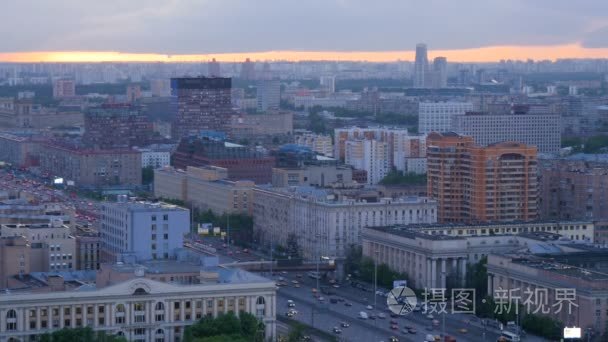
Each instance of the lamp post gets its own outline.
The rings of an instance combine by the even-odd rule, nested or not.
[[[375,253],[374,264],[374,309],[376,309],[377,301],[377,261],[379,253],[379,252],[377,249],[373,252]]]
[[[445,316],[446,310],[442,310],[442,336],[445,340]],[[445,286],[446,282],[445,283],[446,276],[446,272],[444,271],[441,272],[442,276],[442,284]],[[447,291],[446,290],[445,288],[441,290],[443,291]]]

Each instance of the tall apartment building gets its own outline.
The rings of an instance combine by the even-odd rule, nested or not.
[[[345,151],[345,163],[352,166],[357,169],[364,170],[367,172],[367,184],[376,184],[381,180],[389,173],[391,165],[389,159],[389,146],[387,142],[385,142],[374,140],[350,140],[346,142]]]
[[[67,181],[74,181],[76,186],[83,187],[128,186],[141,186],[141,155],[139,151],[125,149],[105,150],[97,150],[87,149],[50,143],[41,144],[39,155],[41,171],[45,172],[51,175],[63,178]]]
[[[212,60],[208,62],[208,76],[211,77],[220,77],[221,75],[220,67],[220,63],[214,58]]]
[[[217,140],[191,137],[182,139],[172,157],[172,165],[177,168],[181,169],[185,169],[189,166],[205,166],[209,165],[223,167],[228,170],[228,179],[233,180],[251,180],[259,184],[271,183],[272,169],[275,163],[275,159],[260,152],[245,146]]]
[[[281,85],[279,80],[260,80],[257,84],[257,107],[258,111],[266,111],[270,109],[279,109],[280,101],[281,89]]]
[[[443,88],[447,87],[447,57],[436,57],[433,61],[433,69],[431,75],[431,84],[433,88]]]
[[[253,194],[254,182],[245,180],[231,181],[227,179],[228,175],[227,169],[213,166],[197,167],[188,166],[186,171],[167,168],[155,170],[154,185],[154,194],[157,198],[182,200],[187,203],[193,208],[203,211],[210,210],[219,215],[226,213],[241,213],[251,215],[253,208]]]
[[[413,86],[416,88],[424,88],[428,86],[429,82],[428,75],[429,71],[427,51],[427,47],[426,44],[420,43],[416,45],[416,50],[414,67],[413,80]]]
[[[173,99],[173,108],[175,115],[172,127],[172,138],[176,140],[188,136],[192,133],[197,133],[201,130],[213,130],[227,132],[232,113],[231,100],[231,79],[215,77],[211,78],[200,77],[202,78],[171,78],[171,84]]]
[[[453,222],[528,221],[538,219],[537,149],[533,147],[518,143],[506,142],[483,147],[475,145],[473,138],[461,136],[454,133],[432,133],[427,138],[428,196],[438,201],[438,222]]]
[[[335,76],[325,75],[320,77],[320,87],[324,90],[331,94],[335,93]]]
[[[71,234],[69,226],[65,225],[60,221],[52,221],[51,223],[43,224],[6,224],[0,225],[0,236],[4,238],[9,237],[19,237],[23,236],[33,248],[38,248],[40,252],[35,254],[30,253],[30,267],[39,271],[71,271],[76,269],[76,245],[74,237]]]
[[[356,194],[343,194],[333,191],[308,187],[293,187],[268,189],[254,188],[254,231],[259,234],[265,245],[274,244],[285,246],[289,235],[296,236],[305,259],[314,260],[316,255],[339,259],[345,257],[351,246],[361,244],[361,228],[368,226],[381,226],[389,224],[436,223],[436,201],[421,197],[413,197],[393,199],[366,196],[364,200]]]
[[[184,208],[163,203],[137,202],[128,202],[125,197],[119,196],[119,200],[115,202],[106,202],[102,204],[100,233],[102,246],[102,260],[112,262],[121,260],[123,256],[133,255],[139,260],[168,259],[175,256],[175,250],[183,247],[183,236],[190,231],[190,211]]]
[[[539,153],[559,153],[561,146],[561,135],[560,114],[529,112],[529,106],[513,106],[510,111],[500,112],[469,112],[465,114],[456,115],[452,117],[452,131],[464,135],[473,137],[476,143],[484,146],[505,141],[516,141],[528,145],[537,146]]]
[[[53,98],[58,99],[68,97],[73,97],[76,95],[75,90],[75,81],[71,79],[57,79],[53,84]]]
[[[595,155],[577,154],[563,159],[541,160],[539,164],[540,182],[540,216],[545,219],[585,219],[608,220],[608,155]]]
[[[126,89],[126,93],[127,103],[133,103],[137,101],[142,98],[141,86],[138,84],[129,84]]]
[[[246,59],[242,64],[240,72],[240,78],[244,80],[256,80],[255,62],[253,62],[248,58],[246,58]]]
[[[88,109],[85,115],[85,131],[82,138],[83,143],[87,146],[101,149],[124,148],[128,148],[134,146],[144,146],[150,143],[153,133],[153,123],[138,108],[127,104],[105,104],[99,107],[95,107]]]
[[[170,80],[166,79],[154,79],[150,81],[151,92],[152,96],[157,97],[165,97],[170,96],[171,92],[171,84]]]
[[[298,134],[294,136],[294,140],[295,144],[296,144],[308,147],[313,151],[328,157],[333,157],[334,151],[332,137],[329,135],[316,134],[311,132],[306,132],[302,134]]]
[[[469,102],[419,102],[419,118],[418,131],[422,134],[427,134],[433,132],[447,132],[452,130],[452,118],[457,115],[461,115],[473,110],[473,104]]]

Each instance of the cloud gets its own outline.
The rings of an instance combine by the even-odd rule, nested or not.
[[[7,37],[0,48],[2,52],[69,50],[87,50],[177,54],[267,51],[272,50],[370,51],[413,49],[417,42],[424,41],[433,49],[458,49],[502,45],[549,45],[581,42],[590,47],[608,46],[606,31],[608,27],[608,1],[586,0],[571,1],[563,0],[424,0],[207,0],[18,0],[0,5],[0,35]]]

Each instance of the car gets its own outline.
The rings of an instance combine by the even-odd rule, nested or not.
[[[432,325],[435,326],[439,326],[440,323],[439,320],[435,319],[432,320]]]
[[[341,324],[340,324],[342,328],[348,328],[350,326],[349,323],[345,322],[341,322]]]
[[[336,298],[330,298],[330,303],[334,304],[338,303],[338,299]]]
[[[408,329],[409,334],[416,334],[417,332],[418,331],[414,328],[409,328],[411,329]]]
[[[249,250],[247,249],[243,249],[244,254],[245,253],[249,253]]]
[[[295,280],[290,281],[294,284],[298,284],[300,283],[296,280]]]
[[[407,330],[415,328],[410,324],[407,324],[407,322],[404,326],[404,328]]]
[[[390,316],[391,318],[395,318],[399,316],[395,313],[391,311]]]
[[[371,310],[373,310],[373,307],[371,305],[367,305],[366,308],[366,309]]]
[[[289,311],[285,313],[286,316],[290,318],[294,316],[292,312]]]
[[[320,296],[319,298],[318,296],[318,301],[322,302],[326,299],[324,297]]]
[[[391,326],[390,324],[390,329],[394,330],[398,330],[399,329],[398,325],[394,324],[392,324]]]
[[[389,337],[388,341],[391,342],[399,342],[399,339],[396,337],[392,336],[390,337]]]
[[[465,328],[462,328],[457,331],[462,334],[465,334],[469,331]]]
[[[353,304],[349,302],[345,302],[344,305],[348,307],[351,307],[352,305]]]
[[[378,316],[380,319],[386,319],[386,317],[387,317],[385,313],[379,313]]]
[[[301,287],[300,284],[295,284],[294,287],[296,288],[300,288]]]
[[[287,306],[290,307],[295,307],[295,302],[294,304],[293,300],[288,300],[287,302]]]
[[[289,273],[286,271],[282,271],[281,274],[286,275]]]
[[[388,323],[393,324],[397,324],[399,323],[395,320],[390,320],[390,322]]]
[[[337,327],[335,327],[332,329],[335,334],[341,334],[342,332],[342,330]]]
[[[433,320],[434,318],[433,314],[428,314],[426,317],[429,319]]]
[[[301,278],[304,276],[301,274],[296,274],[296,278]]]
[[[332,288],[340,288],[340,285],[336,284],[331,285],[334,287]]]
[[[369,319],[374,320],[376,320],[376,316],[374,314],[370,314],[369,317]]]

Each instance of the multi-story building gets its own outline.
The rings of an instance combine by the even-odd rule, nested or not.
[[[292,187],[270,189],[254,188],[254,230],[260,237],[264,244],[276,244],[285,246],[289,235],[295,236],[306,260],[312,260],[318,255],[341,259],[345,257],[351,246],[361,244],[361,228],[371,226],[380,226],[396,224],[425,223],[436,223],[436,202],[425,198],[413,197],[394,199],[369,196],[361,197],[342,194],[336,191],[306,187]]]
[[[506,142],[483,147],[475,145],[473,139],[452,133],[432,133],[427,138],[428,180],[427,184],[428,196],[438,201],[438,222],[472,222],[536,220],[538,216],[537,148],[517,143]]]
[[[431,75],[431,86],[434,88],[443,88],[447,87],[447,57],[436,57],[433,61],[433,69]]]
[[[239,139],[244,139],[257,136],[272,135],[290,135],[293,131],[293,113],[286,111],[278,111],[266,114],[258,114],[252,115],[244,113],[236,114],[231,116],[230,127],[230,132],[232,138]]]
[[[527,248],[532,251],[556,253],[561,251],[587,247],[586,243],[593,241],[593,224],[589,222],[537,222],[533,224],[505,224],[474,226],[434,225],[378,227],[364,228],[362,232],[363,255],[368,257],[381,264],[385,264],[394,271],[407,274],[412,286],[416,288],[443,288],[464,285],[468,264],[476,263],[491,254],[512,252]],[[563,239],[570,236],[576,236],[581,239]],[[571,231],[568,227],[576,227],[576,231]]]
[[[324,75],[320,77],[320,87],[324,90],[331,94],[335,92],[335,76],[325,75]]]
[[[604,249],[589,249],[585,251],[579,251],[572,253],[553,253],[549,256],[514,253],[503,255],[489,255],[487,263],[488,281],[488,291],[493,294],[497,291],[505,291],[510,294],[511,299],[521,295],[523,301],[530,293],[534,293],[536,298],[543,296],[540,300],[532,300],[528,302],[527,311],[547,315],[561,322],[566,326],[572,326],[579,327],[586,332],[590,330],[599,336],[606,331],[608,319],[608,270],[605,263],[606,253]]]
[[[175,152],[172,156],[172,165],[177,168],[181,169],[185,169],[189,166],[194,166],[198,167],[211,165],[226,168],[228,171],[228,179],[233,180],[249,180],[253,181],[257,184],[266,184],[271,182],[272,176],[272,168],[275,163],[275,159],[261,152],[242,145],[211,139],[190,137],[181,140]]]
[[[117,261],[128,255],[133,255],[139,260],[167,259],[174,256],[175,250],[183,247],[183,236],[190,231],[190,211],[184,208],[160,202],[156,203],[144,202],[128,202],[124,196],[119,196],[118,202],[107,202],[102,205],[100,234],[102,246],[102,260]]]
[[[60,221],[54,221],[49,224],[6,224],[0,225],[0,237],[18,237],[22,236],[33,246],[39,248],[41,252],[37,254],[37,258],[30,258],[30,263],[35,263],[39,265],[32,268],[42,271],[71,271],[76,269],[76,245],[75,240],[70,231],[70,227],[66,226]]]
[[[170,80],[166,79],[154,79],[150,81],[150,84],[152,96],[159,97],[165,97],[170,96],[171,92],[171,84]]]
[[[310,132],[306,132],[304,133],[295,135],[294,140],[295,144],[296,144],[308,147],[313,151],[328,157],[333,157],[334,152],[333,147],[332,137],[328,135],[317,134]]]
[[[76,95],[75,88],[75,81],[70,79],[57,79],[53,84],[53,98],[57,99],[69,97],[73,97]]]
[[[273,187],[306,186],[327,187],[333,184],[351,184],[353,181],[353,172],[352,167],[341,165],[307,165],[300,167],[295,167],[273,168],[272,173],[272,183]]]
[[[21,276],[30,273],[30,259],[32,255],[31,250],[31,244],[29,244],[26,238],[22,236],[13,236],[9,237],[0,237],[0,290],[9,288],[10,278],[14,276]]]
[[[138,84],[129,84],[126,89],[126,93],[127,103],[133,103],[141,99],[142,97],[141,86]]]
[[[257,107],[258,111],[266,111],[270,109],[279,109],[280,101],[281,89],[281,85],[279,80],[259,80],[257,86]]]
[[[265,340],[276,336],[276,286],[274,282],[244,271],[214,267],[198,267],[198,273],[208,278],[196,284],[177,283],[168,280],[171,272],[166,269],[172,267],[179,269],[181,265],[166,265],[164,269],[156,266],[152,271],[162,271],[161,277],[167,277],[165,281],[148,279],[143,267],[130,267],[131,278],[105,287],[86,285],[87,290],[77,289],[69,282],[58,275],[50,275],[45,279],[31,281],[38,285],[44,280],[47,289],[38,289],[37,293],[12,292],[0,295],[0,341],[31,340],[43,334],[66,328],[80,328],[87,327],[125,338],[130,341],[181,341],[185,328],[206,316],[216,317],[220,314],[247,312],[261,320],[265,326]]]
[[[230,117],[233,113],[231,105],[231,79],[218,77],[208,78],[203,77],[201,78],[172,78],[171,83],[172,93],[174,101],[173,106],[175,111],[175,115],[172,127],[172,138],[177,140],[188,136],[193,132],[197,132],[201,130],[212,130],[228,132],[230,120]]]
[[[484,146],[505,141],[514,141],[537,147],[539,153],[559,153],[561,146],[560,114],[547,113],[529,113],[529,107],[523,106],[513,106],[511,111],[494,113],[482,112],[470,112],[452,117],[452,131],[464,135],[473,137],[476,143]]]
[[[154,144],[144,147],[136,148],[141,154],[142,164],[142,168],[150,167],[155,169],[165,167],[170,165],[171,157],[171,151],[173,151],[176,145],[170,144]]]
[[[75,240],[76,269],[81,270],[98,270],[100,267],[100,255],[101,241],[99,232],[91,228],[77,227],[77,228],[73,235]]]
[[[413,86],[416,88],[423,88],[428,87],[429,83],[428,75],[429,71],[427,51],[427,47],[426,44],[420,43],[416,45],[416,51],[414,67],[413,80]]]
[[[454,116],[461,115],[473,110],[473,104],[469,102],[419,102],[419,117],[418,132],[422,134],[427,134],[433,132],[447,132],[452,130],[452,119]]]
[[[563,159],[547,159],[539,161],[540,185],[540,216],[545,219],[587,219],[604,220],[608,219],[608,155],[597,155],[577,154]]]
[[[148,145],[153,134],[153,123],[139,109],[128,104],[105,104],[99,107],[90,108],[85,115],[85,130],[82,139],[83,143],[87,146],[101,149],[124,148],[135,146],[143,146]]]
[[[76,186],[83,187],[124,186],[129,187],[141,185],[141,159],[140,152],[128,149],[102,150],[85,149],[71,146],[65,146],[53,143],[41,144],[39,155],[41,171],[45,172],[50,175],[63,178],[67,181],[74,181]]]
[[[248,58],[246,58],[246,59],[242,64],[240,72],[240,78],[244,80],[256,80],[255,62],[253,62]]]
[[[367,173],[367,184],[376,184],[384,178],[389,173],[391,165],[389,158],[389,146],[387,142],[385,142],[374,140],[348,140],[345,145],[345,163],[352,166],[357,169],[365,170]]]
[[[221,75],[220,64],[214,57],[212,60],[208,62],[207,67],[208,65],[208,76],[211,77],[220,77]]]
[[[8,163],[17,167],[27,167],[33,165],[36,159],[38,148],[38,142],[30,136],[23,136],[7,133],[0,133],[0,161]]]

